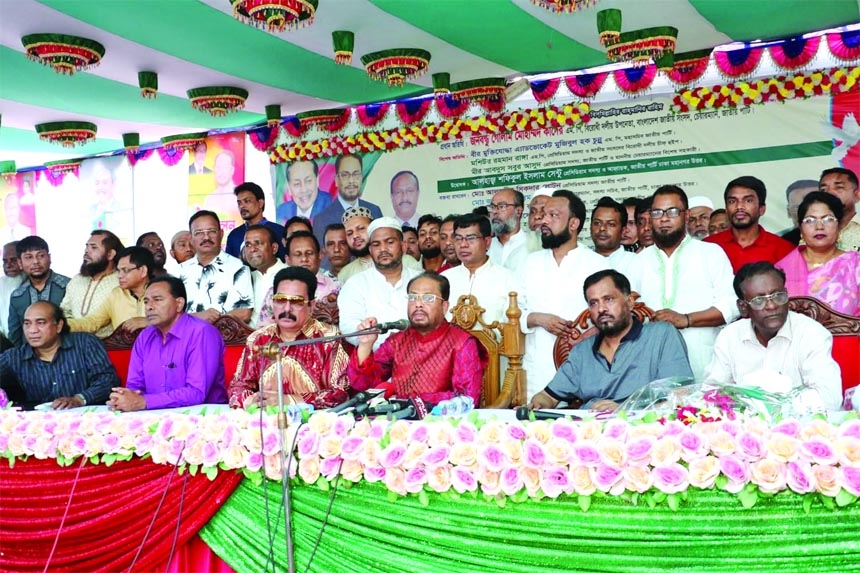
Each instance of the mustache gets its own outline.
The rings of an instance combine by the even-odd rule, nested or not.
[[[285,311],[281,313],[276,317],[280,320],[286,318],[293,321],[297,320],[297,316],[290,312],[286,311]]]

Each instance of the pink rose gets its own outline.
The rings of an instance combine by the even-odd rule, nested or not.
[[[656,440],[653,435],[644,435],[634,438],[625,444],[625,448],[628,464],[634,466],[644,466],[649,464],[651,456]]]
[[[572,461],[578,464],[594,467],[601,462],[600,454],[594,442],[588,440],[585,440],[574,443]]]
[[[848,437],[860,440],[860,419],[852,419],[843,421],[839,427],[838,434],[841,437]],[[860,392],[860,388],[856,391]]]
[[[570,420],[563,419],[559,419],[550,425],[550,433],[553,438],[557,438],[565,441],[571,443],[575,442],[577,438],[577,430],[576,423]]]
[[[337,416],[332,427],[331,433],[340,438],[343,439],[348,435],[355,422],[354,418],[347,416]]]
[[[672,463],[667,465],[654,468],[653,473],[655,487],[661,491],[668,494],[680,492],[686,490],[689,484],[689,476],[687,468],[677,463]]]
[[[312,484],[316,483],[316,482],[320,476],[320,468],[319,459],[315,457],[309,457],[305,458],[302,458],[299,463],[298,474],[305,483]]]
[[[703,457],[695,458],[689,462],[688,472],[690,485],[702,489],[708,489],[714,486],[716,479],[720,472],[720,464],[718,459],[709,455]]]
[[[202,464],[206,466],[217,466],[221,456],[217,445],[211,442],[206,442],[202,449]]]
[[[526,438],[526,433],[524,428],[521,422],[517,422],[515,423],[511,423],[506,426],[506,430],[509,437],[514,440],[522,440]]]
[[[621,480],[622,474],[622,469],[609,466],[599,462],[596,466],[591,469],[591,479],[595,487],[599,490],[607,492],[616,484]]]
[[[385,434],[388,426],[388,423],[386,419],[378,417],[371,422],[371,427],[369,432],[368,437],[377,440],[381,440]]]
[[[261,453],[244,450],[243,453],[244,463],[244,467],[253,472],[258,471],[263,467],[264,459]]]
[[[733,437],[737,435],[741,428],[741,426],[739,422],[735,420],[723,420],[719,425],[720,431],[724,432],[728,434]]]
[[[378,466],[365,466],[364,471],[364,477],[367,482],[372,483],[378,482],[384,479],[386,475],[387,471],[386,469]]]
[[[672,420],[667,422],[663,427],[663,432],[661,433],[661,437],[666,436],[677,436],[683,433],[687,428],[687,427],[682,421],[678,420]]]
[[[477,441],[477,430],[474,424],[468,421],[461,420],[456,429],[455,434],[458,440],[461,442],[471,443]]]
[[[364,438],[353,435],[351,435],[345,439],[341,445],[341,450],[340,454],[344,460],[358,460],[363,450],[364,444]]]
[[[800,446],[801,454],[812,463],[823,465],[835,465],[838,459],[836,453],[829,443],[820,437],[812,437],[806,441],[802,442]]]
[[[326,480],[331,481],[338,475],[343,460],[339,457],[332,458],[324,458],[320,460],[319,467],[319,472]]]
[[[834,466],[826,465],[813,465],[813,471],[816,481],[816,490],[829,497],[835,497],[842,488],[837,470]]]
[[[432,447],[426,451],[422,457],[422,462],[428,467],[432,468],[447,463],[449,455],[449,446],[443,444],[442,446]]]
[[[399,468],[389,468],[386,473],[383,481],[388,489],[400,495],[407,495],[405,472]]]
[[[312,431],[308,431],[299,437],[298,442],[298,451],[300,458],[313,456],[317,456],[321,439],[319,433]],[[272,451],[271,448],[279,442],[276,432],[269,432],[263,445],[265,455],[270,455]],[[270,436],[274,436],[270,440]]]
[[[575,492],[580,495],[588,496],[592,494],[597,490],[592,480],[590,469],[589,467],[580,465],[581,466],[575,466],[570,469],[570,479],[573,485]]]
[[[627,466],[622,471],[622,479],[625,489],[642,493],[648,491],[653,485],[653,477],[651,473],[646,467],[638,466]]]
[[[783,434],[790,437],[797,437],[801,429],[801,425],[797,420],[791,419],[783,420],[779,422],[771,428],[771,433]]]
[[[412,424],[410,430],[409,442],[426,442],[428,437],[428,429],[426,424]]]
[[[729,493],[739,493],[750,479],[750,471],[747,462],[734,455],[728,455],[720,458],[720,470],[729,480],[725,488]]]
[[[428,469],[427,484],[434,491],[440,493],[448,491],[451,486],[451,466],[447,464],[438,465]]]
[[[407,471],[405,475],[405,487],[407,492],[412,493],[418,493],[423,489],[423,485],[427,482],[427,472],[423,466],[418,466]]]
[[[567,471],[564,467],[558,466],[554,466],[543,470],[541,488],[545,495],[551,498],[556,498],[563,493],[567,491],[568,487],[572,488]]]
[[[604,426],[603,434],[604,438],[607,438],[624,442],[628,436],[629,425],[626,420],[618,419],[609,419]]]
[[[860,497],[860,467],[844,466],[840,468],[840,478],[839,482],[846,491],[854,496]]]
[[[477,482],[472,472],[468,469],[460,466],[453,467],[451,482],[454,489],[461,494],[467,491],[475,491],[477,488]]]
[[[505,461],[504,454],[499,447],[493,444],[488,444],[490,445],[481,446],[478,452],[478,462],[489,471],[498,472],[502,470]]]
[[[546,455],[541,443],[535,439],[529,438],[524,442],[524,463],[527,467],[536,468],[541,468],[546,460]]]
[[[518,468],[513,467],[503,469],[500,476],[500,487],[502,492],[509,496],[514,495],[522,489],[524,484]]]
[[[776,493],[785,489],[786,485],[786,464],[780,462],[772,458],[765,458],[750,464],[751,477],[751,481],[757,485],[762,492],[769,493]]]
[[[387,469],[400,465],[406,453],[406,448],[403,443],[397,442],[391,444],[381,452],[380,465]]]
[[[110,434],[105,435],[102,443],[102,451],[105,453],[115,453],[119,448],[119,443],[120,441],[118,436]]]
[[[759,435],[746,431],[742,431],[737,437],[737,454],[743,459],[750,461],[755,461],[763,458],[764,450],[762,441]]]
[[[787,463],[787,467],[786,483],[790,489],[797,493],[802,494],[808,493],[814,491],[814,487],[815,477],[809,464],[805,462],[792,461]]]

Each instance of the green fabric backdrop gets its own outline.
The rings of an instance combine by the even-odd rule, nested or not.
[[[860,571],[860,504],[830,511],[816,502],[808,515],[802,511],[802,497],[790,494],[759,500],[753,509],[743,509],[736,496],[719,491],[692,491],[676,513],[665,507],[634,506],[617,498],[594,499],[588,512],[582,512],[574,498],[506,505],[503,509],[482,499],[444,499],[431,492],[429,506],[423,507],[415,496],[391,502],[384,485],[362,483],[336,492],[332,512],[309,571],[328,573],[376,571],[409,572],[482,571],[490,572],[591,571],[652,573],[659,570],[725,572],[760,571],[837,572]],[[267,563],[267,534],[263,490],[246,479],[200,534],[204,541],[236,571],[264,571]],[[299,486],[292,489],[297,572],[304,572],[332,494],[313,486]],[[274,514],[282,499],[278,483],[268,482],[268,495],[273,527],[278,526],[274,544],[277,570],[286,570],[283,518]]]

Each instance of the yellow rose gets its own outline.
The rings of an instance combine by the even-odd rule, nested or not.
[[[310,428],[321,436],[325,435],[330,432],[338,415],[326,412],[319,412],[314,414],[309,419],[308,424]]]
[[[547,455],[548,461],[554,464],[567,464],[570,459],[572,452],[571,444],[565,440],[558,438],[552,438],[546,445],[545,451]]]
[[[700,458],[696,458],[689,463],[689,481],[692,486],[705,489],[713,487],[716,478],[720,472],[720,467],[719,460],[715,457],[710,455]]]
[[[525,425],[526,435],[531,438],[535,439],[542,444],[546,444],[551,438],[551,434],[548,423],[546,421],[538,420],[529,423]]]
[[[780,433],[772,433],[766,445],[766,449],[771,457],[784,463],[794,460],[796,458],[798,447],[800,442],[796,438]]]
[[[427,482],[432,490],[440,493],[449,490],[451,486],[451,476],[450,465],[444,464],[428,469]]]
[[[342,438],[332,434],[324,436],[320,442],[318,453],[321,458],[333,458],[341,454]]]
[[[651,454],[651,463],[655,466],[664,466],[678,462],[681,456],[682,450],[677,440],[674,436],[665,436],[656,442]]]
[[[760,487],[761,491],[767,493],[776,493],[786,488],[786,469],[785,464],[773,458],[766,458],[750,464],[751,477],[751,481]]]
[[[583,440],[596,440],[602,436],[602,424],[595,420],[591,420],[580,425],[578,429],[578,439]]]
[[[617,440],[605,438],[598,441],[597,448],[603,463],[610,467],[621,468],[627,463],[627,455],[626,450],[623,444]]]
[[[500,446],[503,453],[509,465],[518,467],[520,466],[523,452],[522,444],[518,441],[509,440],[501,443]]]
[[[390,425],[388,435],[390,440],[393,442],[407,442],[410,432],[410,423],[404,420],[399,420]]]
[[[356,483],[362,480],[363,476],[363,466],[356,460],[344,460],[341,469],[341,476],[348,481]]]
[[[651,473],[646,467],[641,467],[631,466],[623,469],[622,474],[624,486],[626,490],[643,493],[649,490],[653,484],[653,477]],[[584,474],[588,475],[587,470]]]
[[[491,444],[499,443],[502,437],[503,433],[501,425],[497,422],[491,421],[484,424],[478,432],[479,441],[484,444]]]
[[[733,436],[727,432],[721,430],[712,435],[709,440],[709,445],[711,450],[716,456],[720,457],[734,453],[736,451],[737,445],[734,436]]]
[[[361,463],[365,466],[370,467],[374,467],[379,465],[379,458],[381,450],[379,443],[371,440],[365,440],[363,448],[359,457]]]
[[[311,484],[315,483],[320,476],[319,467],[319,459],[315,456],[300,459],[299,463],[298,474],[305,483]]]
[[[417,465],[428,448],[427,444],[420,442],[411,442],[407,447],[401,466],[408,470],[413,468]]]
[[[574,466],[571,470],[571,479],[575,491],[580,495],[590,495],[596,491],[596,488],[593,483],[587,466]]]
[[[474,465],[477,460],[477,448],[475,443],[465,443],[461,442],[453,445],[450,450],[449,459],[451,463],[455,465],[470,466]]]
[[[813,472],[816,482],[816,490],[829,497],[835,497],[841,491],[841,486],[838,481],[836,469],[832,466],[818,465],[813,465]]]
[[[221,461],[230,469],[234,469],[243,467],[244,461],[244,451],[238,444],[227,448],[221,452]]]

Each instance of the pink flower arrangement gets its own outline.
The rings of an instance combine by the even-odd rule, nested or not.
[[[759,496],[798,495],[820,500],[829,507],[848,505],[860,498],[860,421],[852,416],[835,425],[819,418],[811,421],[783,420],[769,426],[760,419],[741,416],[686,424],[683,419],[628,421],[620,418],[576,423],[569,420],[531,422],[483,420],[475,413],[467,419],[429,419],[419,422],[355,419],[318,411],[307,424],[290,426],[284,433],[285,442],[292,451],[288,462],[291,478],[314,485],[318,480],[381,483],[396,495],[417,495],[427,504],[427,493],[479,496],[498,501],[579,496],[581,508],[591,495],[644,496],[651,504],[666,501],[674,510],[689,490],[720,489],[735,494],[746,507],[755,503]],[[111,412],[57,413],[0,411],[0,457],[10,460],[32,457],[57,459],[64,466],[85,455],[92,463],[111,463],[136,456],[214,477],[216,471],[241,471],[251,479],[281,479],[281,436],[274,416],[222,409],[208,414],[120,415]]]

